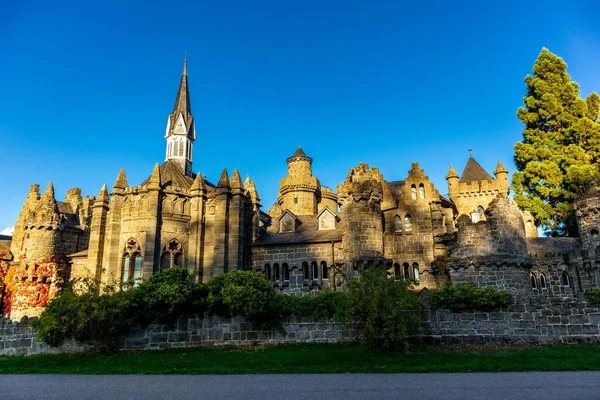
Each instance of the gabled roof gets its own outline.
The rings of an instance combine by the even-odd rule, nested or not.
[[[302,221],[293,213],[289,210],[285,210],[277,219],[279,222],[284,216],[289,215],[294,219],[298,226],[302,224]]]
[[[170,186],[186,189],[190,189],[190,188],[194,181],[196,174],[192,174],[192,176],[185,176],[181,170],[177,162],[170,160],[166,160],[163,164],[159,166],[161,186],[163,189]],[[139,186],[145,187],[149,184],[150,176]],[[206,180],[203,182],[208,186],[214,188],[214,185]]]
[[[326,206],[317,214],[317,218],[320,218],[321,216],[324,212],[328,212],[334,216],[336,220],[336,221],[340,221],[340,219],[338,215],[328,207]]]
[[[460,183],[468,183],[481,181],[486,180],[490,182],[494,180],[473,157],[469,157],[468,161],[459,180]]]
[[[342,231],[338,229],[319,230],[319,219],[314,215],[302,215],[303,223],[301,226],[297,226],[295,232],[279,233],[279,228],[278,224],[269,226],[266,233],[262,237],[251,245],[255,246],[282,245],[291,244],[327,243],[334,241],[341,241],[342,237]]]

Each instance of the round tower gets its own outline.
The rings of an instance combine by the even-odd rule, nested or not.
[[[297,215],[313,215],[317,213],[320,194],[320,185],[318,179],[312,175],[312,158],[308,157],[299,146],[295,153],[287,159],[288,169],[288,174],[280,182],[278,201],[283,210],[288,210]]]

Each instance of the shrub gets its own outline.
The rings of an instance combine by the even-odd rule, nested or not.
[[[88,282],[76,291],[71,287],[66,288],[54,298],[35,322],[35,326],[39,329],[38,336],[41,340],[53,346],[59,346],[67,339],[74,339],[82,343],[91,345],[102,352],[113,352],[117,350],[123,336],[129,333],[135,321],[136,310],[132,301],[133,295],[129,292],[115,292],[113,285],[102,287],[103,294],[99,294],[99,286]]]
[[[510,297],[506,292],[495,288],[489,287],[482,289],[476,287],[471,283],[466,284],[444,285],[439,290],[431,291],[429,295],[430,304],[434,308],[446,308],[456,312],[464,311],[468,310],[473,311],[488,311],[507,307],[510,303]]]
[[[359,342],[378,348],[384,348],[389,349],[396,348],[404,350],[408,349],[408,339],[417,333],[421,320],[421,302],[417,295],[409,290],[412,282],[408,280],[396,280],[387,278],[385,271],[374,268],[369,268],[362,271],[359,279],[353,280],[348,283],[348,291],[347,306],[344,313],[339,316],[348,323],[357,324],[359,331]]]
[[[278,326],[281,318],[277,305],[277,293],[268,280],[260,272],[236,270],[213,278],[208,284],[208,300],[210,312],[225,315],[240,315],[245,316],[250,320],[257,323],[263,328]]]
[[[335,317],[342,315],[347,306],[347,301],[348,297],[346,293],[330,291],[327,290],[316,294],[309,294],[302,297],[298,297],[291,295],[278,295],[277,302],[277,307],[282,317],[295,316],[309,316],[314,318]]]
[[[600,306],[600,288],[596,288],[588,298],[591,305]]]
[[[171,324],[181,315],[203,314],[207,309],[207,300],[208,290],[203,283],[194,283],[194,276],[185,268],[176,267],[153,275],[138,287],[131,290],[139,309],[140,323],[144,324],[153,322]]]

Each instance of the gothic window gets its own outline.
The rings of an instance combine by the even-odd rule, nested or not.
[[[417,198],[417,190],[415,185],[413,185],[415,184],[411,185],[411,198],[414,200],[418,199]]]
[[[179,142],[178,141],[174,141],[174,147],[173,156],[176,156],[178,153],[179,146]]]
[[[311,264],[312,276],[312,280],[314,281],[318,280],[318,266],[317,262],[313,261]]]
[[[160,264],[161,271],[174,267],[184,267],[183,254],[183,249],[181,243],[175,239],[171,239],[163,248],[161,255],[161,266]]]
[[[178,156],[183,156],[184,151],[184,147],[185,143],[184,142],[180,142],[179,145],[179,149]]]
[[[424,199],[425,197],[425,193],[424,184],[422,183],[420,184],[419,185],[419,197],[420,199]]]
[[[122,268],[122,275],[121,277],[123,282],[133,282],[134,287],[138,285],[141,278],[142,262],[141,248],[135,239],[129,239],[126,244],[123,255]]]
[[[401,277],[401,273],[400,266],[398,263],[395,263],[393,267],[394,269],[394,274],[396,279],[399,279]]]
[[[413,274],[414,280],[418,282],[420,278],[419,267],[418,263],[413,263]]]
[[[394,231],[397,232],[402,232],[402,221],[400,216],[398,215],[397,214],[394,218]]]
[[[408,232],[412,232],[413,228],[412,221],[412,216],[411,218],[410,214],[406,214],[406,215],[404,218],[404,223],[405,231]]]
[[[563,286],[568,287],[570,287],[570,280],[569,276],[566,271],[563,271],[562,276],[562,282]]]
[[[540,273],[540,288],[543,289],[547,289],[547,285],[546,278],[544,273]]]
[[[404,278],[410,278],[410,275],[409,264],[404,262],[403,267]]]
[[[290,273],[288,264],[287,263],[283,263],[282,265],[283,271],[283,279],[285,282],[289,282],[290,277]]]
[[[532,289],[537,289],[537,281],[535,276],[532,272],[530,275],[530,280]]]
[[[280,267],[278,263],[274,263],[276,264],[273,264],[275,279],[275,281],[279,281],[280,279]]]
[[[321,275],[323,280],[327,280],[328,278],[328,270],[327,263],[324,261],[322,261],[321,264]]]
[[[264,270],[266,278],[270,281],[271,281],[271,269],[270,264],[265,264],[265,266]]]

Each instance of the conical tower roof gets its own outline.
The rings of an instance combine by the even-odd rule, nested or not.
[[[477,161],[471,156],[470,156],[464,169],[459,181],[461,183],[468,183],[481,181],[486,180],[491,182],[493,179]]]
[[[305,153],[299,145],[296,151],[295,151],[293,155],[288,158],[287,159],[287,163],[289,163],[293,161],[300,160],[312,162],[314,160],[305,154]]]

